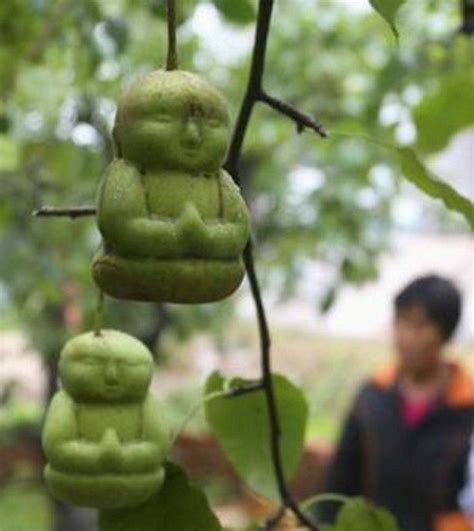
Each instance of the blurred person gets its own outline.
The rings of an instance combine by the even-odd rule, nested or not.
[[[394,364],[381,370],[362,386],[347,417],[336,453],[326,478],[325,491],[354,496],[365,496],[375,504],[389,509],[396,518],[402,531],[469,531],[468,519],[463,514],[459,505],[460,494],[465,488],[469,446],[474,420],[474,383],[464,368],[459,364],[445,359],[444,349],[454,333],[461,314],[461,295],[453,282],[436,275],[429,275],[416,279],[399,292],[394,301],[393,331],[395,355]],[[336,511],[336,504],[323,504],[319,516],[322,521],[331,521]]]
[[[469,520],[472,529],[474,530],[474,431],[471,440],[471,445],[466,474],[466,484],[459,498],[459,503]]]

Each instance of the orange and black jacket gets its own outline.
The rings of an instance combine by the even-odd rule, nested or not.
[[[403,423],[397,367],[383,370],[361,388],[345,424],[339,446],[327,477],[325,491],[365,496],[378,505],[388,508],[396,517],[402,531],[463,531],[469,529],[466,521],[459,511],[457,498],[466,480],[466,470],[470,438],[474,423],[474,383],[459,365],[452,363],[449,383],[427,415],[417,424],[411,427]],[[320,515],[329,522],[333,516],[335,507],[324,506]]]

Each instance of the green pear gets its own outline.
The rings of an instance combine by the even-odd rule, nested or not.
[[[114,330],[103,330],[99,336],[89,332],[73,338],[64,347],[60,356],[59,371],[62,387],[55,395],[48,409],[42,437],[43,446],[48,462],[45,471],[46,485],[54,496],[75,505],[102,508],[118,508],[141,504],[160,488],[164,480],[164,464],[170,442],[170,434],[163,408],[148,391],[152,375],[153,363],[151,354],[145,346],[133,337]]]
[[[222,167],[228,147],[229,135],[229,117],[225,103],[219,92],[199,76],[183,70],[157,70],[134,81],[119,101],[113,133],[119,155],[107,168],[98,194],[98,226],[103,238],[103,248],[94,259],[93,276],[100,289],[113,297],[136,300],[187,303],[213,302],[227,297],[240,286],[244,273],[242,253],[250,235],[250,216],[238,186]]]

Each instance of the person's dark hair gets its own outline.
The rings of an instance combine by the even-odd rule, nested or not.
[[[398,293],[394,301],[396,311],[416,305],[423,307],[428,317],[439,326],[446,341],[450,339],[454,332],[459,321],[461,313],[461,294],[458,288],[449,280],[436,275],[427,275],[416,279],[410,283]]]

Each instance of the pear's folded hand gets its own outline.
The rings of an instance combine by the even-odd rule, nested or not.
[[[100,461],[106,470],[116,470],[120,467],[122,460],[122,451],[121,444],[118,438],[116,431],[111,428],[107,428],[105,431],[100,443]]]
[[[101,471],[102,467],[101,462],[101,449],[98,443],[81,440],[72,440],[57,444],[49,454],[49,460],[53,467],[63,472],[82,473],[97,473]]]
[[[151,472],[162,466],[163,458],[163,453],[160,448],[156,443],[149,441],[138,441],[124,444],[122,448],[123,452],[122,469],[124,472],[139,473]]]
[[[192,202],[187,202],[177,222],[177,227],[179,236],[185,248],[192,254],[196,253],[200,255],[207,246],[208,237],[206,225],[196,207]]]

